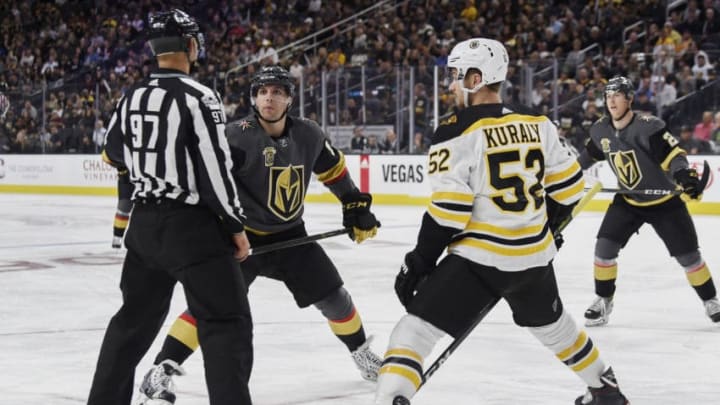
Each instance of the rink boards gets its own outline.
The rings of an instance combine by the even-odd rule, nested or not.
[[[101,161],[99,155],[1,155],[0,160],[0,192],[84,195],[115,195],[116,174],[113,168]],[[362,191],[373,193],[374,203],[400,205],[424,205],[428,203],[430,192],[426,169],[427,157],[422,155],[346,155],[346,164],[351,175]],[[688,161],[702,173],[704,159],[708,161],[711,168],[710,179],[702,202],[689,204],[690,210],[694,213],[720,215],[720,187],[714,178],[720,176],[720,156],[690,156]],[[598,179],[608,188],[617,187],[617,182],[608,165],[601,161],[587,172],[588,180]],[[335,197],[320,183],[313,179],[307,191],[307,202],[326,202],[335,201]],[[588,210],[603,211],[607,206],[613,194],[603,193],[588,206]]]

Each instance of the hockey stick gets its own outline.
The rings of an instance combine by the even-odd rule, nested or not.
[[[422,377],[418,390],[424,385],[431,376],[435,373],[457,348],[463,342],[499,301],[501,297],[496,297],[483,308],[471,324],[461,335],[454,339],[451,343],[425,372]],[[597,181],[586,193],[583,197],[573,209],[571,215],[563,222],[559,226],[553,235],[559,235],[566,227],[582,210],[587,204],[602,188],[602,184]]]
[[[601,188],[599,192],[607,192],[628,195],[655,195],[659,196],[672,195],[680,195],[685,191],[681,188],[671,189],[628,189],[606,188]],[[703,166],[703,172],[698,184],[698,188],[701,194],[705,189],[709,181],[709,177],[711,169],[707,161],[705,159]]]
[[[257,247],[258,248],[251,248],[249,254],[254,255],[264,254],[278,250],[301,245],[320,240],[344,234],[349,234],[352,230],[349,228],[343,228],[317,234],[275,243]]]

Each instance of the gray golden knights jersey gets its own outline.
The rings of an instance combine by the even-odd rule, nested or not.
[[[663,120],[653,116],[642,116],[635,114],[629,125],[620,130],[615,129],[609,116],[604,116],[592,125],[590,131],[590,139],[585,148],[590,157],[597,161],[606,160],[616,176],[621,189],[675,189],[676,185],[671,177],[670,168],[687,167],[685,151],[678,146],[678,142],[668,130]],[[634,194],[623,196],[628,203],[638,206],[656,205],[669,200],[673,195],[656,195]],[[583,168],[589,167],[585,160],[580,158]]]
[[[560,142],[555,125],[545,116],[511,109],[501,104],[473,106],[462,110],[439,126],[433,137],[433,144],[429,150],[428,175],[432,190],[431,200],[427,213],[437,225],[454,233],[448,252],[487,266],[493,266],[504,271],[519,271],[548,264],[557,252],[548,224],[545,200],[546,196],[564,205],[572,205],[583,196],[584,179],[576,157]],[[419,238],[419,246],[433,238],[431,226],[422,226]]]
[[[246,215],[245,228],[249,231],[258,234],[266,234],[280,232],[302,224],[303,220],[304,201],[308,185],[313,174],[339,198],[355,188],[346,168],[344,155],[333,147],[319,126],[313,121],[288,116],[284,134],[278,137],[272,137],[265,132],[254,115],[229,124],[226,131],[234,165],[232,174],[238,186],[239,197]]]

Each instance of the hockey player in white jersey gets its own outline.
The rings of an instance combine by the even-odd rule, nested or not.
[[[378,405],[406,405],[423,382],[423,362],[443,334],[459,337],[499,298],[505,299],[512,310],[515,323],[526,328],[589,386],[586,394],[576,399],[575,404],[623,405],[629,403],[620,391],[612,370],[605,364],[593,342],[564,309],[560,298],[552,264],[557,249],[553,233],[583,195],[584,182],[582,172],[575,158],[559,141],[556,126],[545,116],[514,109],[502,104],[499,91],[507,73],[508,57],[504,46],[496,40],[477,38],[461,42],[454,47],[447,61],[458,111],[437,128],[429,154],[428,173],[432,190],[431,201],[423,218],[415,249],[407,254],[395,284],[396,293],[408,312],[394,328],[380,373],[375,400]],[[445,249],[448,255],[437,263]]]

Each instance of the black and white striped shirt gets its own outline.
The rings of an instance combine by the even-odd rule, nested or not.
[[[192,205],[205,204],[221,217],[231,231],[240,233],[243,229],[243,211],[239,202],[236,186],[231,176],[232,163],[225,133],[226,120],[223,105],[217,93],[180,71],[169,69],[159,69],[139,84],[130,89],[119,102],[109,123],[103,158],[115,167],[128,169],[134,187],[133,200],[148,200],[173,199]]]

